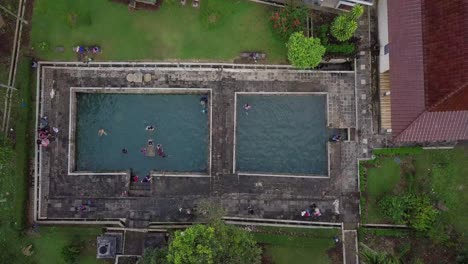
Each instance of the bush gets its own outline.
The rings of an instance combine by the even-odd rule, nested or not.
[[[341,41],[345,41],[351,38],[354,34],[358,27],[358,23],[354,20],[350,20],[347,16],[339,15],[333,22],[331,28],[331,33],[337,40]]]
[[[137,263],[138,264],[167,264],[167,256],[168,252],[167,248],[155,248],[153,249],[146,249],[142,257]]]
[[[418,231],[427,231],[432,228],[438,214],[438,212],[432,205],[428,196],[417,196],[412,194],[408,194],[403,196],[386,197],[380,201],[380,207],[384,215],[398,224],[406,224]]]
[[[326,48],[326,53],[330,55],[332,55],[330,54],[353,56],[356,52],[356,45],[350,42],[342,42],[338,44],[330,44],[329,41],[329,25],[326,24],[322,25],[318,28],[318,36],[320,40],[322,45]]]
[[[270,18],[272,22],[272,26],[274,31],[286,42],[294,32],[304,31],[307,18],[307,9],[302,4],[296,5],[295,2],[291,2],[284,7],[278,11],[273,12]]]
[[[302,68],[313,68],[317,66],[321,61],[326,49],[320,44],[320,40],[317,38],[309,38],[304,36],[302,32],[296,32],[291,35],[287,44],[286,45],[288,49],[287,53],[288,55],[288,59],[295,67]]]
[[[348,13],[340,15],[336,17],[332,24],[331,29],[331,33],[337,40],[341,41],[345,41],[351,38],[354,34],[358,27],[358,21],[364,12],[363,7],[359,5],[355,5],[352,10]]]
[[[177,231],[174,238],[170,244],[167,259],[169,263],[179,264],[186,263],[198,263],[215,264],[220,263],[241,264],[246,263],[253,264],[260,263],[261,259],[261,250],[257,245],[251,234],[247,233],[239,228],[233,226],[229,226],[220,221],[210,225],[196,225],[183,231]]]
[[[77,263],[78,256],[79,256],[84,246],[84,241],[83,241],[78,238],[74,238],[72,242],[62,248],[62,252],[61,253],[64,260],[67,264],[73,264]]]

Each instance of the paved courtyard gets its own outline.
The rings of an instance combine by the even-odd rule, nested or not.
[[[126,225],[132,227],[147,227],[153,222],[191,222],[199,220],[196,213],[186,214],[186,209],[193,209],[203,200],[210,198],[220,203],[230,217],[281,219],[326,222],[345,222],[354,227],[358,221],[358,176],[357,159],[362,147],[359,139],[360,131],[356,131],[357,125],[355,71],[337,72],[305,71],[267,69],[252,69],[211,67],[203,68],[166,67],[143,63],[131,65],[89,64],[74,65],[41,63],[38,74],[40,80],[38,86],[39,116],[48,116],[50,125],[60,129],[57,138],[47,148],[37,148],[35,191],[35,216],[38,221],[75,220],[99,220],[116,221],[123,220]],[[210,163],[207,173],[184,175],[172,175],[154,171],[152,184],[130,182],[130,173],[99,173],[74,171],[74,132],[70,110],[75,102],[71,87],[80,88],[120,88],[140,93],[143,88],[157,89],[166,88],[184,88],[205,89],[211,91],[211,134]],[[234,101],[236,92],[290,92],[325,93],[328,98],[328,122],[330,128],[348,129],[351,137],[349,141],[329,143],[329,175],[325,177],[281,177],[255,176],[233,173],[234,135]],[[322,217],[301,217],[300,212],[314,203],[322,210]],[[340,202],[338,209],[332,204],[336,201]]]

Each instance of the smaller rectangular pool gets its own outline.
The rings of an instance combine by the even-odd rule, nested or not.
[[[238,93],[236,97],[236,115],[235,166],[234,170],[238,173],[255,174],[313,176],[328,176],[328,151],[327,146],[328,140],[327,117],[327,94],[313,93],[286,93],[282,94]],[[250,109],[246,110],[244,105],[249,105]]]

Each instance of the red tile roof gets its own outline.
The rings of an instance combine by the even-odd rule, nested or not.
[[[421,115],[406,129],[396,137],[396,141],[411,142],[430,142],[445,141],[464,140],[468,140],[468,111],[455,111],[451,112],[426,112]]]
[[[426,93],[426,106],[431,107],[464,85],[468,83],[468,0],[424,0],[423,9],[423,31],[424,65],[424,73]],[[468,101],[466,101],[464,110],[468,110]]]
[[[417,142],[434,141],[468,140],[467,114],[468,108],[468,17],[468,0],[388,0],[390,59],[390,75],[392,110],[392,129],[397,141],[413,141]],[[439,111],[444,111],[444,113],[433,113]]]
[[[398,134],[411,124],[425,109],[425,101],[423,54],[422,17],[422,11],[421,0],[390,0],[388,3],[388,13],[389,39],[390,51],[389,55],[390,61],[390,77],[391,91],[392,113],[392,129],[394,133]]]

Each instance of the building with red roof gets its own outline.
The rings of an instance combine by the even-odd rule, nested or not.
[[[379,57],[380,75],[381,126],[383,130],[392,134],[396,142],[432,142],[468,140],[468,0],[382,0],[378,2],[380,55]]]

